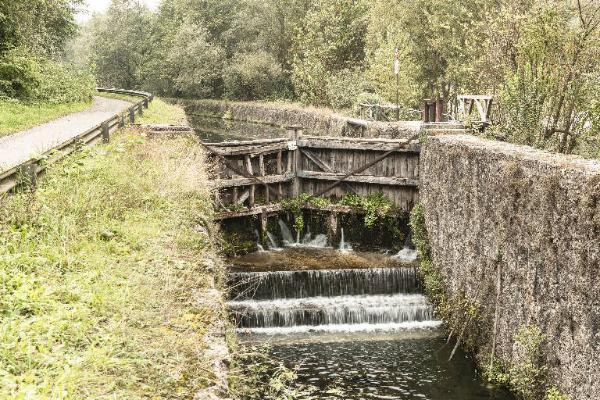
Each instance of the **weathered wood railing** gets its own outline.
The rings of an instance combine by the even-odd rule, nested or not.
[[[216,178],[218,188],[215,201],[219,208],[229,210],[218,214],[217,219],[279,211],[278,201],[296,197],[302,193],[334,199],[340,199],[349,193],[365,196],[381,192],[396,206],[405,211],[410,211],[418,199],[419,158],[420,146],[417,138],[397,140],[331,137],[303,137],[301,128],[289,128],[288,138],[204,144],[217,162]]]
[[[37,175],[44,171],[46,166],[60,160],[75,150],[80,145],[92,145],[101,140],[108,143],[111,133],[123,126],[128,122],[134,124],[136,115],[143,115],[143,110],[148,107],[154,96],[149,93],[137,91],[131,91],[119,89],[97,88],[98,92],[122,94],[132,96],[141,97],[141,101],[137,102],[123,112],[113,116],[85,132],[62,143],[57,144],[54,148],[48,150],[43,153],[32,158],[21,164],[0,172],[0,194],[6,193],[17,187],[20,183],[25,181],[30,182],[35,181]]]

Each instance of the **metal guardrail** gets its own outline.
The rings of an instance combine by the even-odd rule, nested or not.
[[[47,151],[28,160],[23,163],[8,170],[0,172],[0,195],[9,192],[24,182],[35,182],[37,176],[45,170],[47,166],[62,159],[83,145],[95,145],[98,141],[109,142],[111,133],[124,126],[128,122],[134,124],[136,114],[142,116],[144,108],[148,108],[149,104],[154,98],[153,94],[145,92],[110,88],[97,88],[97,91],[103,93],[113,93],[139,97],[143,98],[124,111],[115,115],[92,128],[62,143]]]

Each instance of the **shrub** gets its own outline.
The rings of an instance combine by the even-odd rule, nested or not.
[[[326,83],[328,102],[334,109],[349,109],[353,107],[357,104],[357,99],[359,95],[364,89],[364,84],[363,71],[360,69],[345,69],[334,74],[328,78]]]
[[[239,54],[234,57],[224,76],[225,88],[227,97],[242,100],[252,100],[270,98],[275,98],[285,90],[285,78],[283,70],[274,56],[265,51],[258,51],[258,52]]]
[[[95,90],[95,81],[92,74],[88,71],[77,70],[72,67],[56,61],[45,58],[28,56],[26,49],[15,49],[0,57],[0,97],[17,99],[23,101],[37,103],[60,103],[83,102],[91,100]]]

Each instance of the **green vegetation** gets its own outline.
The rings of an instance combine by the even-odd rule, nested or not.
[[[65,115],[83,110],[91,106],[89,103],[82,102],[78,103],[56,104],[51,104],[47,103],[41,104],[28,104],[16,101],[12,101],[0,100],[0,137],[41,124]]]
[[[428,233],[425,224],[425,207],[420,203],[413,208],[410,217],[410,225],[413,235],[412,240],[419,253],[420,259],[420,272],[423,278],[425,290],[429,298],[433,303],[438,311],[443,311],[447,306],[446,296],[443,278],[439,270],[435,267],[433,263],[431,245],[430,247]]]
[[[167,102],[159,98],[155,97],[153,101],[149,105],[148,110],[144,110],[144,114],[142,117],[138,117],[137,123],[144,124],[160,124],[183,125],[187,125],[187,116],[182,108]]]
[[[283,100],[347,110],[366,100],[372,103],[388,104],[396,99],[396,76],[392,65],[397,54],[399,73],[398,88],[402,110],[419,110],[422,99],[439,97],[455,107],[458,94],[494,94],[494,128],[488,132],[493,137],[562,152],[598,156],[600,151],[599,89],[600,75],[600,6],[596,0],[476,0],[468,2],[457,0],[317,0],[192,0],[186,1],[164,0],[155,14],[134,0],[115,0],[107,13],[97,16],[84,27],[80,37],[70,45],[71,58],[95,67],[101,84],[132,88],[143,87],[159,94],[174,97],[224,98],[242,100]]]
[[[38,186],[0,199],[0,318],[2,322],[0,357],[0,398],[84,398],[88,399],[111,398],[143,399],[151,398],[190,399],[195,391],[212,383],[211,360],[206,359],[203,336],[214,323],[224,318],[219,307],[197,303],[198,294],[211,287],[214,276],[220,274],[220,267],[206,264],[215,257],[209,232],[213,229],[202,222],[211,220],[210,196],[205,181],[204,162],[192,137],[146,138],[133,129],[114,136],[110,144],[75,153],[60,164],[51,167]]]
[[[319,389],[313,386],[300,384],[296,381],[297,377],[296,372],[287,368],[280,362],[274,360],[268,356],[268,349],[263,346],[241,347],[232,342],[232,349],[238,354],[231,366],[231,372],[229,382],[229,392],[237,398],[247,400],[272,400],[317,399]]]
[[[61,61],[62,53],[66,41],[76,33],[74,15],[77,7],[81,4],[81,0],[69,0],[49,2],[44,0],[15,0],[1,2],[0,7],[0,136],[33,126],[74,111],[78,111],[89,105],[95,90],[95,80],[89,68],[76,68]]]
[[[391,201],[383,195],[384,194],[380,192],[365,197],[352,194],[348,194],[342,199],[341,204],[362,208],[365,212],[364,223],[365,227],[372,228],[378,220],[386,217],[393,209],[393,205]]]

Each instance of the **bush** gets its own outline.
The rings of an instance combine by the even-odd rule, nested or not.
[[[334,74],[327,79],[327,95],[329,105],[336,109],[349,109],[355,106],[358,96],[364,89],[363,71],[359,69],[345,69]]]
[[[243,100],[251,100],[271,98],[275,98],[283,92],[285,88],[285,79],[283,70],[274,56],[265,51],[260,51],[253,53],[239,54],[233,59],[224,76],[226,94],[228,98]]]
[[[40,57],[33,57],[28,55],[26,49],[15,49],[0,57],[0,97],[16,99],[23,101],[37,103],[65,103],[90,101],[95,91],[95,81],[92,74],[88,71],[82,71],[53,60]]]

